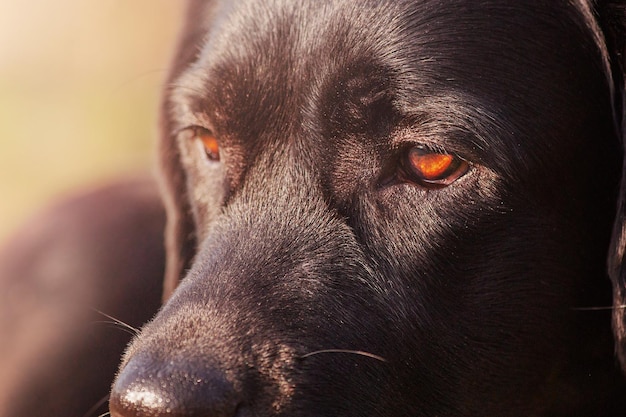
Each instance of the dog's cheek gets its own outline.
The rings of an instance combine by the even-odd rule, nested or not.
[[[218,216],[221,211],[225,192],[225,187],[219,174],[213,177],[204,177],[199,181],[195,181],[190,187],[191,193],[194,197],[192,208],[193,215],[196,226],[196,234],[199,241],[205,238],[209,232],[212,223]]]
[[[491,395],[502,399],[502,404],[510,404],[509,398],[528,398],[561,363],[556,347],[572,336],[565,323],[570,321],[578,263],[575,252],[568,250],[578,238],[557,231],[567,231],[568,225],[558,221],[550,223],[548,214],[527,209],[533,205],[526,196],[515,197],[506,194],[506,187],[492,174],[483,172],[456,188],[450,187],[436,196],[401,187],[389,188],[383,197],[364,199],[356,211],[358,217],[357,238],[364,243],[366,254],[390,281],[380,284],[389,293],[387,315],[395,318],[395,326],[401,330],[391,335],[403,349],[395,353],[415,364],[415,369],[427,374],[435,366],[442,370],[431,383],[440,387],[457,380],[465,381],[456,387],[461,407],[480,406],[479,399]],[[470,382],[481,378],[483,373],[490,373],[493,383],[479,387]],[[517,404],[520,410],[530,410],[529,404]],[[570,269],[564,271],[562,265],[570,265]]]
[[[181,149],[181,158],[186,174],[186,185],[191,202],[190,204],[194,221],[196,228],[195,232],[197,241],[202,241],[206,236],[212,222],[220,213],[227,191],[226,170],[223,162],[211,162],[204,159],[201,150],[197,149],[196,144],[186,142],[179,139],[179,145]]]

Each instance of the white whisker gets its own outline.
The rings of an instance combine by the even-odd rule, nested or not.
[[[382,362],[387,362],[386,359],[378,355],[363,351],[356,350],[338,349],[323,349],[325,350],[320,350],[308,353],[304,355],[300,356],[300,359],[304,359],[315,355],[327,353],[345,353],[358,355],[378,360]]]
[[[93,406],[85,413],[83,417],[89,417],[101,406],[109,399],[109,395],[108,394],[105,396]],[[108,412],[105,413],[98,416],[99,417],[104,417],[111,414]]]
[[[626,305],[618,305],[616,306],[605,306],[591,307],[587,307],[573,308],[573,310],[578,311],[604,311],[611,310],[626,309]]]
[[[139,329],[136,328],[120,320],[101,311],[96,309],[93,310],[111,320],[112,322],[109,323],[115,324],[128,331],[133,335],[137,335],[139,333]]]

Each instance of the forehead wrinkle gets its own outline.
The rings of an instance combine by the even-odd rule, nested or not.
[[[266,0],[252,3],[243,1],[243,7],[224,6],[217,14],[216,23],[206,36],[196,60],[190,69],[178,79],[178,97],[182,103],[188,103],[186,110],[202,110],[190,108],[192,103],[206,101],[206,96],[221,90],[223,98],[246,95],[245,103],[250,107],[249,114],[261,107],[269,121],[275,114],[262,105],[263,98],[270,94],[276,110],[306,104],[310,97],[315,95],[321,84],[335,73],[344,71],[364,57],[382,57],[389,54],[396,29],[401,23],[396,13],[383,13],[381,4],[366,2],[356,7],[351,3],[337,1],[300,7],[294,4]],[[291,114],[288,120],[280,120],[298,126],[302,119],[302,115]],[[386,24],[361,24],[368,21],[380,23],[380,19],[391,20]],[[212,104],[222,107],[225,103],[220,100]],[[291,21],[306,22],[297,26],[292,25]],[[282,101],[281,105],[275,105],[277,100]]]
[[[206,77],[210,82],[221,66],[227,66],[232,80],[230,89],[241,88],[241,81],[251,82],[255,79],[260,82],[267,77],[272,78],[267,84],[271,87],[278,85],[293,97],[313,87],[316,80],[327,78],[327,74],[345,70],[349,63],[365,56],[383,56],[388,54],[396,26],[400,24],[395,14],[383,13],[380,5],[367,2],[356,7],[351,3],[335,1],[330,4],[323,2],[314,5],[297,7],[293,4],[289,6],[282,2],[261,1],[253,7],[244,1],[243,11],[238,10],[230,17],[228,7],[223,10],[218,24],[204,43],[195,65],[211,75]],[[381,19],[389,20],[388,24],[380,24]],[[296,27],[291,21],[301,22]],[[243,33],[241,27],[247,28]]]
[[[300,47],[303,27],[292,25],[292,21],[309,21],[302,15],[308,12],[288,3],[261,1],[253,4],[245,3],[230,15],[222,15],[221,19],[227,29],[223,30],[218,26],[213,30],[219,32],[205,43],[195,66],[203,74],[198,77],[203,80],[208,94],[212,95],[209,102],[215,106],[210,112],[222,112],[218,117],[231,122],[223,124],[233,136],[242,139],[246,136],[254,138],[268,132],[280,132],[282,137],[298,128],[300,118],[292,110],[301,104],[302,92],[307,86],[306,60],[301,59]]]
[[[305,22],[309,20],[306,7],[300,8],[290,2],[283,2],[267,0],[238,1],[238,7],[225,7],[219,17],[217,24],[213,26],[207,39],[202,46],[197,63],[211,72],[226,65],[231,71],[237,71],[243,75],[268,75],[277,65],[288,66],[292,69],[298,61],[299,55],[296,50],[302,29],[301,25],[294,25],[290,22]]]

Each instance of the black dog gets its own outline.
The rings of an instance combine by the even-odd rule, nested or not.
[[[619,190],[623,87],[623,3],[585,0],[569,1],[477,0],[374,1],[192,0],[165,97],[163,113],[162,163],[168,213],[166,294],[169,300],[128,349],[111,395],[111,416],[586,416],[626,416],[626,386],[616,363],[609,310],[589,309],[611,305],[611,286],[606,267]],[[615,325],[619,352],[624,360],[624,282],[619,276],[625,243],[620,213],[611,262],[615,286]]]

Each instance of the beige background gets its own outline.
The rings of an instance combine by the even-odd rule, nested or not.
[[[159,91],[180,22],[182,0],[0,0],[0,242],[13,229],[39,208],[77,188],[87,187],[127,173],[151,169],[156,138],[156,113]]]

